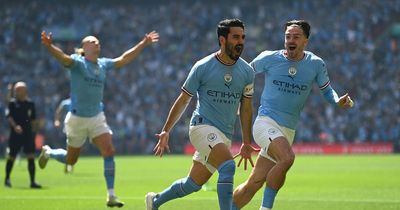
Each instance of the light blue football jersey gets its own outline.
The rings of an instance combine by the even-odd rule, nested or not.
[[[254,72],[249,64],[240,57],[235,64],[231,65],[224,64],[215,53],[202,59],[195,63],[182,87],[182,90],[191,96],[197,93],[197,104],[191,119],[191,125],[204,124],[212,125],[217,128],[222,132],[230,139],[232,138],[234,128],[240,102],[242,97],[247,97],[251,98],[253,93]]]
[[[103,106],[102,101],[103,97],[103,93],[106,76],[107,71],[111,70],[114,66],[112,59],[106,58],[99,58],[97,64],[86,60],[82,55],[74,54],[70,56],[74,60],[73,65],[69,67],[70,71],[71,100],[71,104],[70,111],[75,115],[83,117],[92,117],[96,115],[103,110]]]
[[[261,98],[261,104],[259,108],[258,115],[272,117],[278,124],[294,130],[299,120],[300,114],[311,91],[313,83],[316,83],[326,98],[330,103],[334,104],[337,99],[331,95],[337,95],[335,91],[331,88],[326,66],[323,60],[309,51],[305,51],[305,55],[303,59],[299,61],[294,61],[287,59],[284,54],[284,50],[276,51],[265,51],[258,55],[250,64],[256,73],[265,73],[265,83]],[[325,95],[324,90],[330,93]]]

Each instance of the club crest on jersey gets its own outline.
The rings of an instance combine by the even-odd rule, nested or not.
[[[96,74],[94,75],[99,75],[100,73],[100,71],[98,67],[96,67],[94,73]]]
[[[294,77],[296,75],[297,71],[297,69],[293,67],[290,67],[288,70],[289,75],[290,77]]]
[[[230,82],[232,81],[232,75],[229,73],[227,73],[224,75],[225,85],[229,90],[230,88],[230,84],[231,86]]]
[[[217,139],[217,135],[215,133],[211,133],[207,135],[207,140],[210,142],[212,142],[216,140]]]
[[[273,135],[277,133],[278,132],[275,128],[271,128],[268,130],[268,134]]]
[[[230,73],[226,73],[224,76],[224,80],[228,83],[232,81],[232,75]]]

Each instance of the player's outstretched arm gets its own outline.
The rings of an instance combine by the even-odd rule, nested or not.
[[[160,139],[159,140],[157,144],[154,148],[153,150],[155,154],[156,155],[162,157],[165,151],[170,152],[170,150],[168,144],[169,138],[169,134],[172,129],[181,116],[183,114],[191,99],[192,98],[188,94],[183,91],[182,91],[171,108],[169,114],[162,130],[161,133],[157,134],[156,133],[156,137]]]
[[[55,58],[63,65],[67,67],[72,65],[73,64],[73,60],[70,56],[66,54],[59,48],[52,44],[52,34],[51,32],[47,34],[46,33],[45,31],[42,31],[41,35],[41,39],[42,43]]]
[[[158,42],[159,38],[159,34],[157,32],[153,31],[144,36],[144,37],[140,42],[130,49],[126,51],[120,56],[116,58],[113,59],[116,68],[120,68],[129,63],[136,58],[145,47],[153,43]]]

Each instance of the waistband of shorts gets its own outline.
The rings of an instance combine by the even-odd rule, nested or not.
[[[203,125],[203,124],[212,125],[211,122],[203,117],[197,115],[197,116],[192,117],[190,124],[190,126]]]

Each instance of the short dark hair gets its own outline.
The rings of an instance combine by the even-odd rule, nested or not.
[[[244,31],[245,26],[243,22],[240,20],[236,18],[232,18],[234,19],[225,19],[219,22],[218,26],[217,27],[217,37],[218,39],[221,35],[222,36],[226,38],[227,38],[231,27],[241,27]],[[220,44],[218,40],[219,46]]]
[[[285,25],[285,32],[286,30],[289,26],[296,25],[301,27],[304,33],[304,34],[306,37],[308,39],[310,35],[310,31],[311,27],[309,23],[307,21],[303,20],[290,20],[292,21],[288,21]]]

